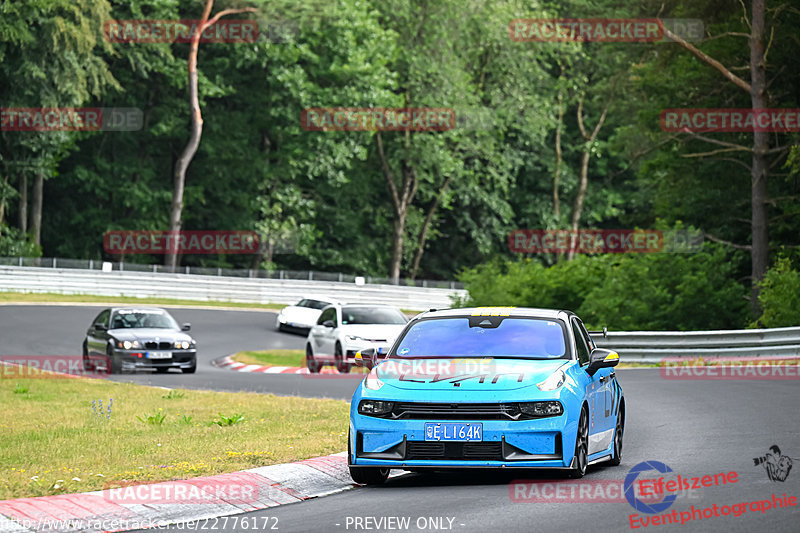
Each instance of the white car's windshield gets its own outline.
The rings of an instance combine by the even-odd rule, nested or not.
[[[497,357],[543,359],[563,358],[567,356],[564,325],[559,321],[542,319],[509,317],[445,317],[447,318],[425,319],[413,325],[406,333],[392,356],[401,358],[432,357],[452,358],[463,357]]]
[[[398,310],[392,308],[368,307],[344,307],[342,310],[342,325],[367,324],[405,324],[407,321],[404,315]]]
[[[297,305],[297,307],[303,307],[315,309],[320,310],[331,304],[328,302],[311,299],[302,299]]]

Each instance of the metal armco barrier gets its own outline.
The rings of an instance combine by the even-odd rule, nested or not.
[[[641,332],[617,332],[609,331],[606,339],[601,334],[592,336],[599,347],[614,349],[620,354],[621,361],[641,362],[656,362],[662,358],[675,357],[800,357],[800,327],[786,328],[707,331],[677,332],[645,331]]]
[[[104,272],[95,270],[0,266],[0,291],[37,292],[68,294],[86,294],[106,296],[156,297],[163,298],[208,301],[291,304],[308,295],[319,295],[328,296],[342,302],[359,303],[383,303],[411,310],[426,310],[430,308],[444,308],[452,306],[452,296],[465,297],[465,290],[370,284],[357,285],[353,283],[317,281],[223,277],[215,276],[119,271]]]
[[[95,270],[0,266],[0,291],[37,292],[107,296],[124,296],[207,301],[291,304],[308,295],[325,295],[342,302],[363,303],[384,303],[411,310],[452,307],[452,297],[464,298],[467,294],[465,290],[372,284],[359,285],[345,282],[267,279],[121,271],[104,272]],[[645,331],[639,332],[608,332],[608,337],[593,335],[598,346],[616,349],[624,362],[653,362],[670,357],[800,357],[800,326],[790,328],[678,332]]]

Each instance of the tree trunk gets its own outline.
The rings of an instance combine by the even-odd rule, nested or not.
[[[28,221],[27,222],[28,214],[28,194],[27,175],[23,172],[20,179],[19,198],[19,227],[22,234],[27,233]]]
[[[410,275],[410,279],[414,280],[418,271],[421,260],[423,254],[429,228],[432,222],[439,204],[444,193],[447,189],[451,180],[449,175],[445,180],[439,191],[431,204],[427,215],[420,232]]]
[[[405,210],[402,214],[399,214],[395,217],[393,225],[393,236],[392,255],[390,267],[390,278],[392,284],[399,284],[400,270],[401,266],[406,216]]]
[[[173,194],[169,220],[169,230],[174,240],[181,228],[181,224],[186,172],[198,148],[202,134],[203,121],[199,105],[197,61],[200,36],[207,27],[213,24],[223,16],[229,14],[247,12],[255,12],[256,8],[232,9],[225,9],[209,20],[209,17],[215,0],[206,0],[204,10],[196,31],[192,36],[188,61],[189,93],[189,98],[191,118],[191,128],[190,139],[176,162],[173,175]],[[174,271],[177,265],[178,252],[173,246],[167,253],[164,264]]]
[[[389,269],[390,280],[394,284],[398,284],[400,275],[405,227],[408,211],[417,189],[418,183],[417,177],[414,169],[408,165],[407,161],[403,160],[401,172],[401,188],[399,192],[393,175],[384,151],[381,133],[377,131],[376,140],[384,177],[391,194],[394,210],[392,253]],[[410,132],[406,130],[406,143],[410,143]]]
[[[9,176],[6,172],[3,182],[2,191],[2,195],[0,198],[0,228],[2,228],[5,219],[6,201],[6,193]]]
[[[573,206],[571,225],[572,233],[570,241],[570,246],[567,257],[570,261],[574,258],[575,252],[574,246],[577,240],[576,236],[582,213],[582,209],[588,184],[588,169],[591,152],[591,147],[595,140],[606,118],[611,99],[607,103],[592,133],[588,134],[583,121],[583,97],[581,97],[578,104],[577,117],[579,127],[585,143],[582,155],[579,188]]]
[[[558,98],[558,120],[556,132],[555,146],[556,158],[556,166],[553,179],[553,200],[554,216],[558,222],[560,218],[560,208],[559,185],[561,170],[563,162],[562,145],[562,134],[564,110],[563,103],[563,89],[559,89]]]
[[[752,234],[751,267],[752,282],[751,289],[751,312],[754,319],[760,315],[760,307],[758,296],[760,291],[758,283],[762,280],[768,266],[769,256],[768,221],[767,203],[768,199],[768,171],[767,152],[769,148],[769,133],[755,130],[752,158],[751,191],[751,230]],[[764,0],[752,0],[752,27],[750,39],[750,61],[751,79],[750,90],[753,110],[767,108],[764,95],[765,83],[764,48],[763,42],[765,9]]]
[[[44,175],[40,170],[35,176],[33,191],[31,214],[30,223],[30,227],[33,233],[34,241],[35,245],[41,245],[41,227],[42,219],[43,197],[43,189]]]
[[[769,135],[765,132],[754,132],[751,174],[751,313],[754,319],[760,315],[760,306],[758,301],[759,289],[758,285],[767,270],[769,258],[768,220],[767,204],[768,200],[768,181],[769,167],[767,161],[769,146]],[[749,43],[751,80],[749,84],[734,74],[723,65],[673,33],[666,29],[665,35],[680,45],[698,58],[719,71],[726,79],[750,94],[751,100],[751,109],[762,109],[766,107],[764,92],[766,87],[765,78],[764,50],[765,4],[764,0],[752,0],[751,5],[752,17]]]

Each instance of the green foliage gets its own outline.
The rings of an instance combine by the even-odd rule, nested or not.
[[[142,416],[135,417],[142,423],[161,426],[166,418],[166,413],[163,413],[161,409],[151,414],[144,413]]]
[[[162,398],[167,399],[182,399],[186,396],[185,391],[180,390],[176,389],[171,389],[167,394],[162,396]]]
[[[591,327],[605,326],[613,330],[691,330],[726,329],[742,327],[746,319],[746,288],[731,280],[732,267],[731,256],[720,247],[706,244],[699,253],[669,254],[665,253],[583,256],[547,267],[534,260],[495,262],[464,271],[460,278],[466,284],[470,297],[464,304],[559,308],[575,311]]]
[[[29,388],[30,387],[21,385],[17,382],[15,388],[11,391],[15,394],[26,394],[29,392]]]
[[[411,168],[416,176],[416,192],[406,211],[400,277],[409,276],[425,222],[431,216],[418,276],[450,279],[461,270],[475,302],[560,307],[581,311],[587,321],[619,328],[708,328],[743,324],[743,284],[750,272],[748,256],[707,246],[701,254],[642,257],[584,257],[550,266],[557,258],[514,262],[505,241],[512,228],[567,228],[576,198],[583,152],[591,154],[580,226],[603,228],[651,227],[683,221],[722,240],[745,245],[750,241],[751,133],[715,133],[712,140],[744,147],[733,151],[693,136],[661,131],[658,114],[665,108],[748,107],[750,96],[675,43],[524,43],[510,40],[506,29],[513,18],[588,17],[700,18],[711,37],[696,45],[729,68],[748,64],[747,19],[737,2],[570,0],[445,0],[431,1],[391,0],[217,0],[215,10],[253,5],[259,12],[229,18],[256,18],[263,32],[255,43],[201,43],[198,57],[199,95],[204,122],[202,141],[186,176],[183,229],[256,230],[267,245],[260,255],[185,255],[181,263],[195,266],[336,271],[386,277],[397,215],[372,132],[310,132],[300,127],[300,110],[309,107],[451,107],[459,120],[454,130],[432,133],[382,132],[381,137],[395,181]],[[188,138],[187,65],[189,46],[184,43],[112,44],[103,39],[102,26],[109,19],[197,19],[203,4],[195,0],[0,0],[0,101],[4,107],[71,106],[141,108],[145,126],[136,132],[0,132],[0,256],[50,256],[115,260],[102,249],[102,234],[109,230],[166,230],[174,162]],[[800,205],[797,198],[800,149],[778,150],[798,142],[796,133],[770,135],[770,238],[773,248],[796,244]],[[800,11],[767,5],[769,106],[792,107],[800,81],[797,42]],[[32,181],[45,176],[41,248],[20,231],[21,185],[26,178],[30,205]],[[594,143],[587,144],[578,122],[578,107],[590,133],[607,105],[608,116]],[[556,136],[562,110],[558,214],[555,208]],[[127,262],[160,263],[162,256],[125,256]]]
[[[759,296],[759,301],[763,311],[758,320],[750,326],[767,328],[800,326],[800,270],[794,269],[789,257],[780,257],[773,267],[769,269],[760,285],[761,289]]]
[[[221,427],[230,426],[236,425],[245,421],[245,417],[241,414],[237,413],[230,416],[226,416],[219,413],[218,415],[218,419],[210,421],[209,425],[217,425]]]
[[[43,254],[41,247],[32,242],[29,236],[20,234],[22,233],[17,229],[0,223],[0,257],[39,257]]]

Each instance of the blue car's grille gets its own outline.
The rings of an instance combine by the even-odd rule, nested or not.
[[[518,420],[521,414],[518,404],[484,403],[433,403],[411,402],[397,402],[391,414],[392,418],[424,420],[435,419],[496,420]]]
[[[455,442],[437,442],[407,441],[406,460],[434,460],[441,459],[464,460],[503,460],[502,442],[483,442],[477,443]]]

